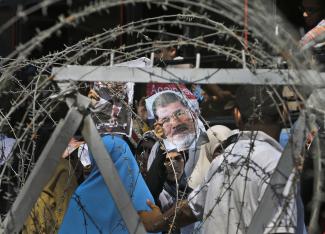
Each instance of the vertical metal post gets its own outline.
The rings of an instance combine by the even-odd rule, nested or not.
[[[114,64],[114,58],[115,54],[113,50],[110,55],[110,66],[112,67]]]
[[[155,66],[154,65],[154,52],[152,52],[150,56],[151,63],[151,67]]]
[[[277,22],[277,2],[276,0],[272,0],[273,17],[274,22],[275,34],[277,37],[279,34],[279,26]]]
[[[200,53],[197,53],[196,56],[196,63],[195,68],[200,68],[200,57],[201,59]]]
[[[247,68],[246,63],[246,56],[244,48],[242,51],[242,57],[243,69],[246,69]]]

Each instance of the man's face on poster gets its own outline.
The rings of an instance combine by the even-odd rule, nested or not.
[[[196,132],[194,114],[186,107],[179,101],[176,101],[163,106],[157,106],[156,114],[158,122],[160,123],[162,127],[164,132],[164,136],[165,136],[167,140],[179,148],[188,148],[196,137]]]

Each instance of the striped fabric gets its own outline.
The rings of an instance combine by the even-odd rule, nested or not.
[[[325,20],[322,20],[319,24],[304,35],[304,37],[300,40],[299,45],[300,43],[300,47],[303,47],[308,43],[315,40],[315,39],[319,37],[323,34],[325,34]],[[322,42],[317,42],[320,43]]]

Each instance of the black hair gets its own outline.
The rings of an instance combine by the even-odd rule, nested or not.
[[[325,1],[323,0],[313,0],[316,1],[320,6],[320,11],[322,15],[323,19],[325,16]],[[300,2],[301,6],[303,4],[303,0],[301,0],[301,4]]]
[[[248,85],[244,85],[246,86],[241,86],[237,89],[236,94],[236,104],[240,111],[242,120],[245,123],[252,121],[275,122],[279,120],[280,116],[279,109],[282,105],[279,96],[281,93],[280,88],[273,88],[268,86],[256,85],[258,86]]]
[[[154,101],[152,106],[152,110],[156,119],[158,119],[158,116],[156,115],[157,107],[159,106],[163,107],[171,103],[179,102],[185,107],[187,107],[187,105],[185,101],[181,97],[176,94],[172,92],[167,92],[160,94]]]
[[[179,56],[179,50],[178,46],[170,43],[169,42],[177,40],[178,38],[174,36],[170,35],[166,32],[167,33],[160,32],[162,33],[157,34],[154,39],[154,43],[160,44],[159,43],[160,41],[161,45],[162,48],[171,49],[171,48],[175,49],[175,56]]]

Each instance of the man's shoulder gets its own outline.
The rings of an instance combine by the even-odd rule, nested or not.
[[[263,148],[271,150],[275,150],[279,152],[282,152],[282,147],[279,142],[278,142],[270,136],[267,134],[261,131],[240,131],[242,132],[237,132],[236,135],[233,135],[228,138],[227,141],[232,138],[233,138],[231,142],[225,148],[225,152],[229,152],[229,150],[237,151],[248,147],[252,149],[256,150],[256,148]]]
[[[211,164],[211,168],[216,169],[224,163],[229,164],[237,164],[241,161],[246,160],[248,156],[252,164],[257,164],[263,168],[268,167],[272,167],[276,164],[280,157],[282,152],[282,148],[279,143],[274,140],[273,138],[262,132],[244,131],[246,132],[239,132],[236,136],[232,136],[233,140],[227,145],[222,154],[217,157]]]

